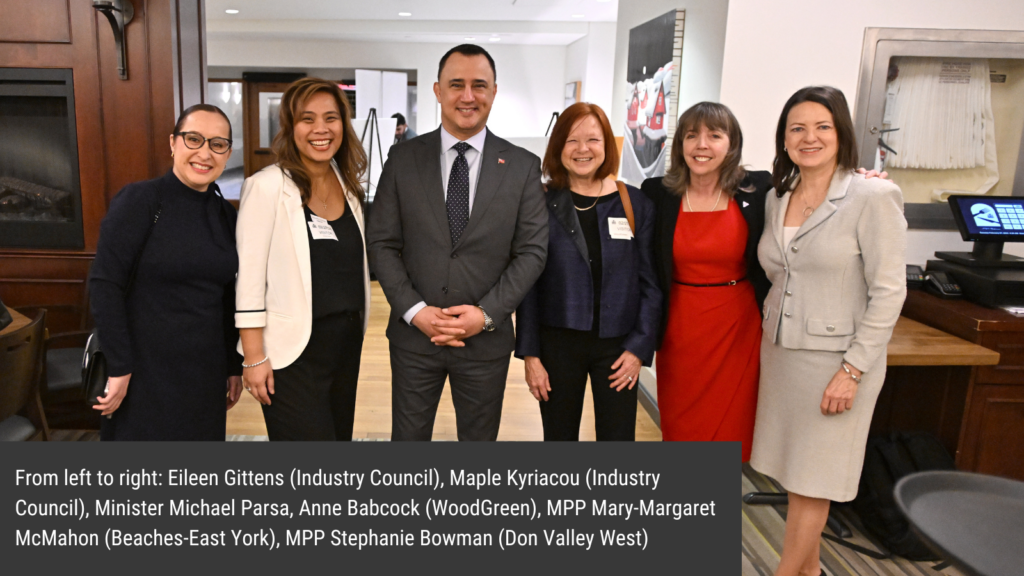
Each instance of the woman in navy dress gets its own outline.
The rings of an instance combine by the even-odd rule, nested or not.
[[[114,198],[102,225],[96,258],[89,279],[92,308],[109,371],[107,391],[95,408],[105,415],[101,432],[102,440],[225,440],[226,411],[240,398],[242,361],[233,348],[239,334],[234,327],[234,281],[238,263],[234,242],[235,210],[221,195],[214,180],[221,174],[231,153],[231,125],[222,111],[212,105],[197,105],[184,110],[170,138],[173,169],[155,180],[129,184]]]

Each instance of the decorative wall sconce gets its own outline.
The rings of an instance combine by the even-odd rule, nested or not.
[[[126,26],[134,17],[134,8],[131,0],[93,0],[93,8],[102,13],[110,23],[113,33],[116,49],[119,55],[119,61],[118,68],[119,76],[123,81],[128,79],[127,59],[126,55],[127,49],[124,32]]]

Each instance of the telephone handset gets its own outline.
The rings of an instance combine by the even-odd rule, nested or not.
[[[928,273],[926,287],[928,291],[942,298],[962,298],[962,292],[960,286],[944,272],[934,271]]]

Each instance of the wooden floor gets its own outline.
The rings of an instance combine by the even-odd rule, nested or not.
[[[362,352],[361,365],[357,394],[354,434],[355,439],[389,439],[391,432],[391,375],[387,341],[385,331],[390,309],[378,283],[372,285],[370,321]],[[512,358],[506,387],[501,424],[498,439],[508,441],[538,441],[544,439],[538,403],[529,392],[524,379],[523,361]],[[259,404],[247,393],[243,393],[242,400],[228,413],[227,436],[258,437],[267,435]],[[433,440],[457,440],[457,435],[454,408],[451,400],[450,387],[446,384],[437,413],[433,436]],[[642,407],[638,405],[636,436],[637,441],[661,441],[661,432]],[[595,440],[592,397],[588,386],[580,435],[581,440]]]

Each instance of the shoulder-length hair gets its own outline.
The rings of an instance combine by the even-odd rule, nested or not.
[[[842,91],[830,86],[811,86],[800,89],[789,98],[783,109],[778,122],[775,141],[776,152],[772,171],[773,183],[777,196],[781,197],[789,191],[796,177],[799,173],[799,169],[791,159],[785,148],[785,140],[789,112],[796,106],[805,102],[815,102],[825,107],[832,115],[838,141],[837,170],[853,170],[857,168],[859,158],[852,120],[847,101]]]
[[[597,180],[603,179],[615,173],[619,163],[619,154],[612,128],[604,111],[595,104],[580,102],[571,105],[561,113],[553,128],[543,161],[542,170],[544,175],[548,180],[548,189],[569,189],[569,174],[562,162],[561,156],[569,135],[576,124],[587,116],[593,116],[598,122],[603,132],[605,160],[594,175]]]
[[[300,191],[303,204],[307,203],[312,193],[310,177],[294,140],[294,129],[296,117],[300,116],[303,107],[313,95],[319,92],[330,94],[336,101],[343,125],[342,144],[333,158],[337,165],[346,191],[356,196],[361,204],[365,203],[365,195],[361,181],[367,165],[367,157],[360,141],[353,128],[349,102],[337,85],[323,79],[308,77],[297,80],[288,87],[282,97],[280,108],[280,131],[275,135],[272,145],[272,149],[276,156],[277,164],[288,173]]]
[[[729,139],[729,149],[720,167],[719,184],[723,191],[732,196],[746,177],[746,170],[741,166],[743,138],[739,123],[729,108],[722,104],[711,102],[701,102],[690,107],[680,116],[674,136],[670,153],[671,165],[666,172],[663,183],[667,190],[681,196],[689,185],[690,177],[690,170],[685,160],[683,144],[687,134],[699,131],[701,127],[725,133]]]

